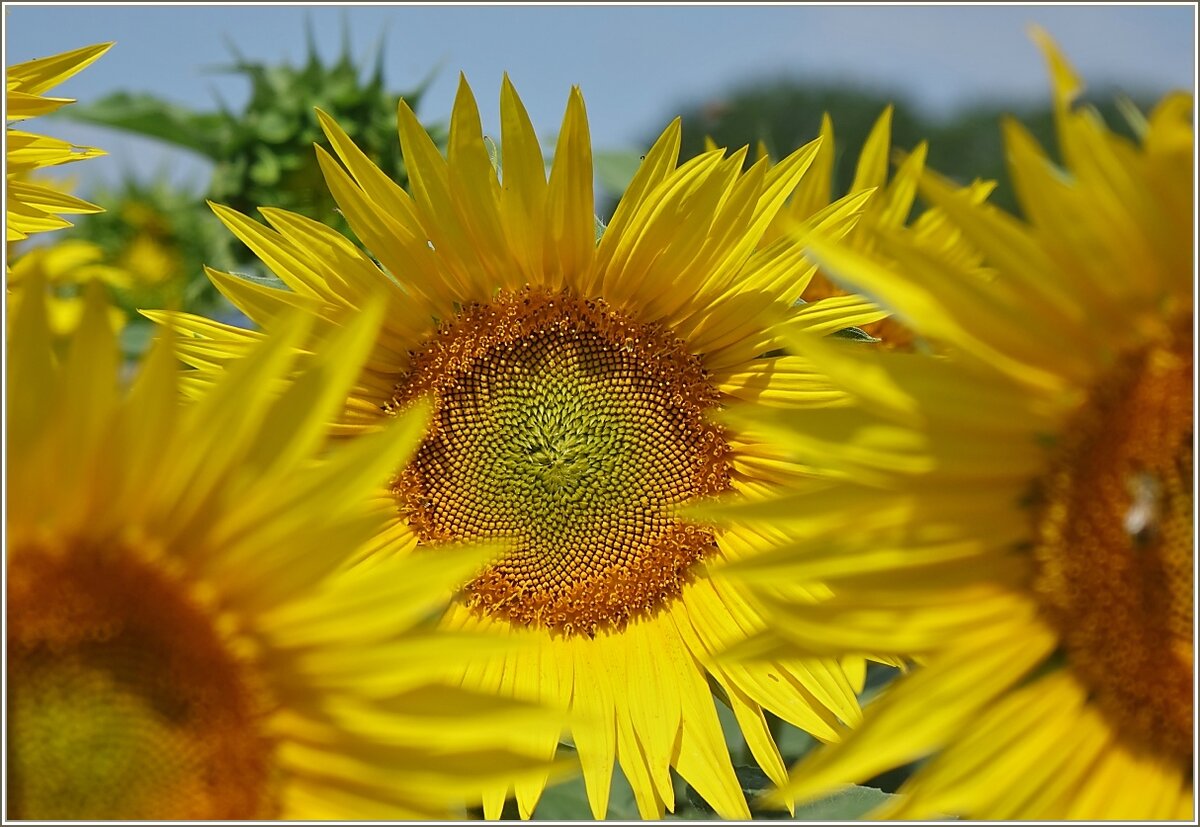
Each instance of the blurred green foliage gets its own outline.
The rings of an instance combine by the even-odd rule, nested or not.
[[[151,95],[120,92],[90,103],[82,103],[64,111],[68,117],[150,137],[203,155],[215,164],[206,197],[250,215],[260,206],[269,205],[297,212],[348,233],[348,229],[324,183],[312,144],[327,143],[314,110],[318,107],[333,116],[373,162],[402,185],[408,181],[396,134],[396,108],[401,96],[416,110],[426,83],[404,92],[388,92],[383,75],[383,41],[368,75],[353,61],[349,39],[345,37],[341,56],[330,65],[320,59],[310,27],[305,62],[299,67],[286,64],[270,65],[245,59],[231,46],[235,62],[217,70],[244,76],[250,83],[250,97],[241,111],[234,111],[221,101],[217,112],[197,112]],[[425,124],[437,144],[444,146],[446,134],[444,126]]]
[[[929,167],[964,184],[978,178],[1000,182],[990,201],[1015,213],[1017,206],[1007,178],[1001,128],[1002,117],[1011,116],[1026,126],[1053,157],[1057,156],[1048,90],[1043,104],[1010,105],[983,103],[956,112],[944,118],[929,117],[907,100],[855,87],[808,83],[794,78],[746,83],[682,110],[683,133],[680,156],[687,159],[703,152],[706,135],[719,146],[737,148],[762,142],[775,160],[817,137],[823,112],[831,113],[836,145],[835,194],[849,191],[858,154],[872,125],[885,107],[895,103],[892,146],[909,151],[923,140],[929,141]],[[1115,132],[1132,137],[1133,131],[1120,103],[1122,96],[1103,90],[1089,94],[1085,102],[1092,104]],[[1148,111],[1158,96],[1142,95],[1128,97],[1143,112]],[[751,151],[748,163],[756,156]]]
[[[403,187],[408,180],[397,136],[396,111],[401,96],[415,109],[429,80],[405,92],[388,91],[383,74],[383,39],[369,73],[353,59],[346,29],[341,54],[333,63],[322,62],[309,27],[306,59],[300,67],[285,63],[272,65],[245,59],[232,45],[233,63],[217,70],[245,77],[251,89],[246,104],[238,112],[218,99],[216,111],[197,111],[150,94],[123,91],[64,109],[62,117],[112,128],[150,138],[202,155],[213,163],[213,172],[203,194],[175,188],[162,177],[151,182],[131,172],[116,186],[88,194],[107,211],[79,222],[63,236],[95,242],[106,252],[108,262],[131,272],[134,286],[114,298],[127,310],[157,308],[181,309],[237,322],[241,317],[214,289],[204,273],[205,266],[260,278],[269,277],[260,261],[220,224],[205,203],[206,198],[256,218],[259,206],[279,207],[305,215],[354,237],[324,182],[313,144],[328,145],[314,110],[318,107],[332,116],[376,164]],[[125,338],[128,351],[137,353],[148,339],[149,323],[133,313]],[[446,130],[443,124],[425,124],[436,144],[445,147]]]
[[[197,195],[175,186],[164,176],[147,181],[129,177],[115,186],[102,186],[88,194],[106,207],[104,211],[79,222],[63,235],[92,242],[106,252],[107,261],[130,274],[132,286],[117,298],[118,305],[130,312],[147,307],[185,307],[201,312],[213,310],[220,303],[218,294],[207,279],[201,277],[205,266],[228,270],[236,265],[230,235]]]

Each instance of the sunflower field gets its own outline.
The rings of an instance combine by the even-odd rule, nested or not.
[[[6,64],[5,519],[5,818],[17,820],[384,821],[485,820],[1099,820],[1195,822],[1195,89],[1096,96],[1052,31],[1028,30],[1044,62],[1041,100],[1019,111],[980,107],[937,121],[890,98],[828,82],[768,81],[724,90],[720,105],[676,106],[634,151],[594,143],[585,85],[563,81],[558,122],[536,122],[516,81],[477,86],[448,65],[402,87],[383,70],[395,33],[373,54],[322,58],[311,28],[301,63],[232,55],[224,69],[250,90],[243,106],[197,108],[129,86],[101,97],[71,100],[59,88],[121,50],[103,35],[68,51]],[[101,165],[106,150],[43,134],[42,124],[173,148],[202,159],[209,176],[201,189],[141,169],[85,189],[61,173]],[[452,97],[431,102],[438,73],[459,77]]]

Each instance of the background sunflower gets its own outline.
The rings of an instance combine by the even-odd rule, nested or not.
[[[34,234],[72,226],[62,215],[101,212],[101,207],[70,195],[49,184],[30,180],[30,174],[37,170],[104,155],[104,151],[91,147],[76,146],[65,141],[10,128],[12,124],[53,112],[74,101],[69,99],[48,97],[45,93],[94,62],[111,47],[113,43],[104,43],[29,61],[6,68],[6,217],[6,243],[22,240]]]
[[[495,549],[446,550],[437,560],[387,560],[351,568],[355,550],[384,519],[371,493],[411,453],[428,413],[420,406],[382,432],[323,456],[324,423],[340,405],[379,323],[381,306],[373,304],[279,395],[278,386],[307,327],[297,316],[286,321],[196,403],[181,408],[171,335],[152,352],[129,391],[118,390],[118,356],[101,289],[93,284],[79,330],[64,361],[54,357],[40,282],[32,284],[9,334],[8,380],[21,391],[7,397],[7,815],[35,819],[409,818],[460,815],[497,772],[546,771],[541,760],[497,744],[509,726],[544,725],[544,713],[439,684],[445,663],[474,657],[505,642],[420,631],[421,620],[444,604],[454,584],[477,568]]]
[[[807,797],[916,759],[929,759],[878,817],[1187,819],[1193,812],[1194,313],[1192,97],[1170,94],[1143,120],[1136,143],[1111,133],[1093,111],[1071,105],[1082,85],[1044,33],[1034,33],[1050,63],[1063,168],[1057,168],[1016,122],[1005,123],[1010,164],[1027,223],[980,203],[932,174],[922,181],[925,194],[984,257],[982,270],[925,248],[908,232],[879,232],[877,242],[896,263],[888,267],[830,240],[809,245],[824,267],[842,283],[871,296],[945,350],[942,358],[835,346],[798,335],[788,342],[827,370],[861,405],[834,417],[817,413],[745,412],[813,463],[848,479],[846,485],[744,510],[737,519],[788,521],[787,514],[824,514],[778,550],[725,570],[740,582],[757,582],[771,606],[772,647],[844,653],[872,647],[928,660],[914,675],[902,679],[869,711],[862,727],[837,747],[803,760],[776,799]],[[778,599],[778,582],[826,577],[836,596],[807,604]]]

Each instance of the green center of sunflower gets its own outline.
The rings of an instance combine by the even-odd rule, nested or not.
[[[1060,631],[1070,666],[1085,682],[1118,731],[1147,747],[1184,757],[1192,755],[1193,594],[1193,368],[1191,331],[1169,346],[1152,347],[1129,356],[1095,387],[1088,404],[1071,424],[1069,438],[1042,487],[1036,554],[1039,566],[1035,587],[1048,615]]]
[[[215,630],[211,617],[169,576],[129,554],[84,547],[66,552],[39,546],[14,547],[9,560],[8,645],[8,766],[9,815],[23,819],[198,819],[269,818],[277,813],[269,776],[271,750],[256,716],[262,700],[248,690],[244,671]]]
[[[531,291],[502,295],[486,305],[467,308],[414,356],[412,369],[396,395],[397,404],[431,393],[437,405],[433,425],[418,453],[400,477],[395,490],[411,524],[424,541],[500,539],[515,541],[515,550],[467,585],[466,601],[479,611],[518,623],[591,636],[600,627],[618,627],[637,615],[649,613],[680,591],[688,568],[714,545],[711,533],[675,518],[674,507],[694,497],[719,493],[728,487],[724,438],[704,417],[717,398],[696,358],[663,329],[634,323],[598,303],[559,294]]]

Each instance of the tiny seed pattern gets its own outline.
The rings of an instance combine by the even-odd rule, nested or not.
[[[716,494],[729,488],[724,435],[705,416],[718,397],[707,381],[700,361],[664,328],[639,324],[609,310],[603,302],[582,300],[565,293],[526,290],[466,308],[413,357],[411,372],[398,388],[394,404],[403,405],[421,395],[434,397],[434,422],[416,457],[399,476],[395,491],[408,520],[425,542],[506,538],[516,543],[512,553],[480,574],[464,591],[467,602],[479,612],[568,634],[594,635],[600,627],[619,628],[636,616],[651,613],[680,592],[689,568],[714,546],[711,532],[673,517],[672,508],[695,497]]]
[[[1171,346],[1157,346],[1129,355],[1096,386],[1086,407],[1077,415],[1051,473],[1042,481],[1035,553],[1039,565],[1034,587],[1048,616],[1059,630],[1071,668],[1081,677],[1120,732],[1142,746],[1190,760],[1193,750],[1192,674],[1194,527],[1192,434],[1194,429],[1192,336],[1188,332]]]
[[[215,820],[277,817],[281,807],[273,741],[263,725],[270,700],[254,664],[232,650],[235,642],[219,629],[225,614],[197,594],[162,554],[80,540],[51,545],[21,545],[11,550],[8,613],[9,786],[12,814],[19,818],[54,820],[88,818],[123,820],[152,819]]]

